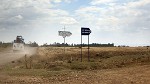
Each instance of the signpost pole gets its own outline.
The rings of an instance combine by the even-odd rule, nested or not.
[[[65,42],[65,37],[67,36],[64,36],[64,55],[65,53],[65,45],[66,47]],[[64,27],[64,33],[65,31],[65,25]]]
[[[88,61],[90,61],[89,49],[89,34],[88,37]]]
[[[82,34],[81,36],[81,63],[82,61]]]
[[[63,31],[58,31],[58,35],[63,37],[64,39],[64,44],[63,45],[64,49],[64,53],[65,55],[65,50],[66,52],[65,47],[66,47],[65,38],[71,36],[73,34],[71,32],[67,31],[65,31],[65,30],[65,25],[63,29],[64,29]]]
[[[89,36],[91,32],[90,28],[87,28],[81,27],[81,63],[82,61],[82,35],[88,35],[88,62],[90,62],[90,58],[89,47]]]
[[[64,38],[64,55],[65,53],[65,36]]]

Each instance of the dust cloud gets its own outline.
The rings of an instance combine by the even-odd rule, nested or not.
[[[10,47],[6,49],[1,49],[0,54],[0,65],[3,65],[12,61],[14,61],[21,58],[25,56],[25,55],[29,57],[35,54],[36,54],[36,49],[38,48],[34,47],[24,47],[26,48],[22,51],[12,51],[14,50]]]

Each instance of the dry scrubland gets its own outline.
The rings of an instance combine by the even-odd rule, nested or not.
[[[70,47],[66,48],[66,51],[64,55],[63,47],[40,47],[38,48],[37,49],[37,53],[30,57],[27,55],[23,58],[12,62],[0,68],[0,83],[8,83],[12,84],[21,83],[27,84],[25,83],[35,83],[33,84],[42,83],[46,84],[44,83],[50,84],[48,83],[60,84],[64,83],[64,84],[68,83],[69,84],[92,84],[90,83],[97,84],[149,84],[150,82],[150,48],[144,47],[106,47],[102,48],[92,47],[90,49],[90,62],[87,61],[87,48],[83,48],[83,62],[80,62],[80,48],[76,47]]]

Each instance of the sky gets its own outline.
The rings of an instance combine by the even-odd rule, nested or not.
[[[11,42],[15,39],[17,35],[22,35],[25,40],[26,43],[29,43],[29,41],[34,42],[34,41],[41,45],[45,43],[50,44],[51,42],[51,44],[55,42],[63,43],[63,37],[59,36],[58,35],[58,31],[62,31],[65,25],[66,31],[69,31],[73,34],[69,37],[66,37],[66,42],[70,44],[74,43],[75,44],[80,44],[81,42],[81,27],[85,27],[90,28],[92,32],[90,35],[90,43],[100,43],[102,44],[113,43],[116,45],[140,46],[143,46],[150,45],[150,0],[0,0],[0,41],[7,42]],[[87,36],[83,36],[83,43],[88,43]]]

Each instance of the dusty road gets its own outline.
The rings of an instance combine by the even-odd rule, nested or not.
[[[26,48],[24,52],[13,52],[13,50],[11,49],[6,50],[8,51],[1,51],[0,54],[0,65],[3,65],[9,62],[16,60],[25,56],[26,53],[29,57],[30,56],[35,53],[36,49],[37,48]]]

